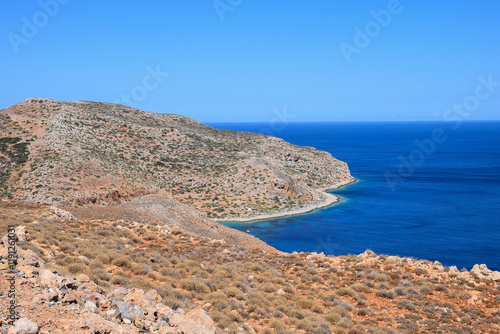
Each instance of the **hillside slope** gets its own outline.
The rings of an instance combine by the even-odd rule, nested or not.
[[[367,251],[363,254],[336,257],[313,253],[276,254],[243,245],[235,245],[204,237],[195,237],[144,217],[139,222],[122,210],[122,216],[111,214],[105,219],[78,218],[70,220],[61,211],[49,206],[0,201],[0,304],[9,303],[7,278],[16,277],[16,300],[19,314],[37,324],[41,333],[214,333],[213,325],[206,315],[202,324],[206,331],[180,330],[195,319],[191,315],[207,313],[215,324],[217,334],[261,333],[266,334],[397,333],[500,333],[500,273],[491,271],[485,266],[475,266],[470,272],[423,260],[380,255]],[[9,256],[6,244],[8,226],[16,226],[17,246],[20,256],[16,272],[12,273],[7,269]],[[4,312],[0,318],[0,332],[8,332],[7,323]],[[123,306],[130,310],[128,322]]]
[[[3,192],[0,197],[37,203],[79,206],[98,206],[116,204],[150,194],[170,194],[176,199],[207,213],[211,217],[220,219],[251,216],[257,213],[270,213],[325,200],[325,196],[318,189],[334,188],[353,181],[346,163],[337,160],[328,153],[309,147],[301,147],[287,143],[280,139],[259,134],[213,129],[187,117],[170,114],[157,114],[114,104],[80,101],[70,103],[47,99],[28,99],[23,102],[0,111],[0,185]]]

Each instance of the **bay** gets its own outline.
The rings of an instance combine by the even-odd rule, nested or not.
[[[270,133],[296,145],[309,146],[330,152],[333,156],[348,163],[351,174],[360,181],[331,192],[341,197],[341,203],[306,214],[245,223],[227,222],[223,224],[249,233],[282,251],[322,252],[335,255],[358,254],[370,249],[379,254],[408,256],[469,269],[476,263],[485,263],[491,270],[500,270],[500,121],[462,122],[457,129],[454,123],[440,122],[357,122],[289,123],[274,127],[266,123],[209,123],[212,127],[242,131]]]

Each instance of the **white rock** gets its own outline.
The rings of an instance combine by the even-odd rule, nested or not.
[[[85,306],[85,308],[93,312],[94,312],[97,306],[96,305],[96,304],[90,301],[86,301]]]
[[[490,274],[490,278],[495,281],[500,281],[500,272],[498,271],[494,271]]]
[[[38,326],[27,318],[22,318],[14,322],[14,329],[13,333],[18,334],[34,334],[38,333]]]
[[[17,226],[15,229],[15,233],[16,241],[22,242],[25,241],[29,241],[30,239],[30,237],[27,230],[25,226]]]

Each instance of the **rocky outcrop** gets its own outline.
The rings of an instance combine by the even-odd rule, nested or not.
[[[15,238],[17,242],[29,241],[30,239],[28,232],[25,226],[19,226],[15,228]]]
[[[477,276],[481,279],[487,279],[495,281],[500,281],[500,272],[491,270],[484,264],[475,264],[469,274]]]

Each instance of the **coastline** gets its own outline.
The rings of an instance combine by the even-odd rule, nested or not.
[[[260,214],[250,217],[233,218],[223,219],[216,219],[216,221],[220,223],[229,222],[239,222],[244,223],[283,217],[299,215],[312,212],[318,209],[325,208],[333,205],[339,202],[340,198],[333,194],[329,193],[326,191],[335,190],[353,183],[359,181],[354,178],[351,180],[342,182],[334,187],[330,187],[315,189],[323,198],[318,201],[306,203],[303,207],[297,207],[286,210],[284,210],[271,214]]]

